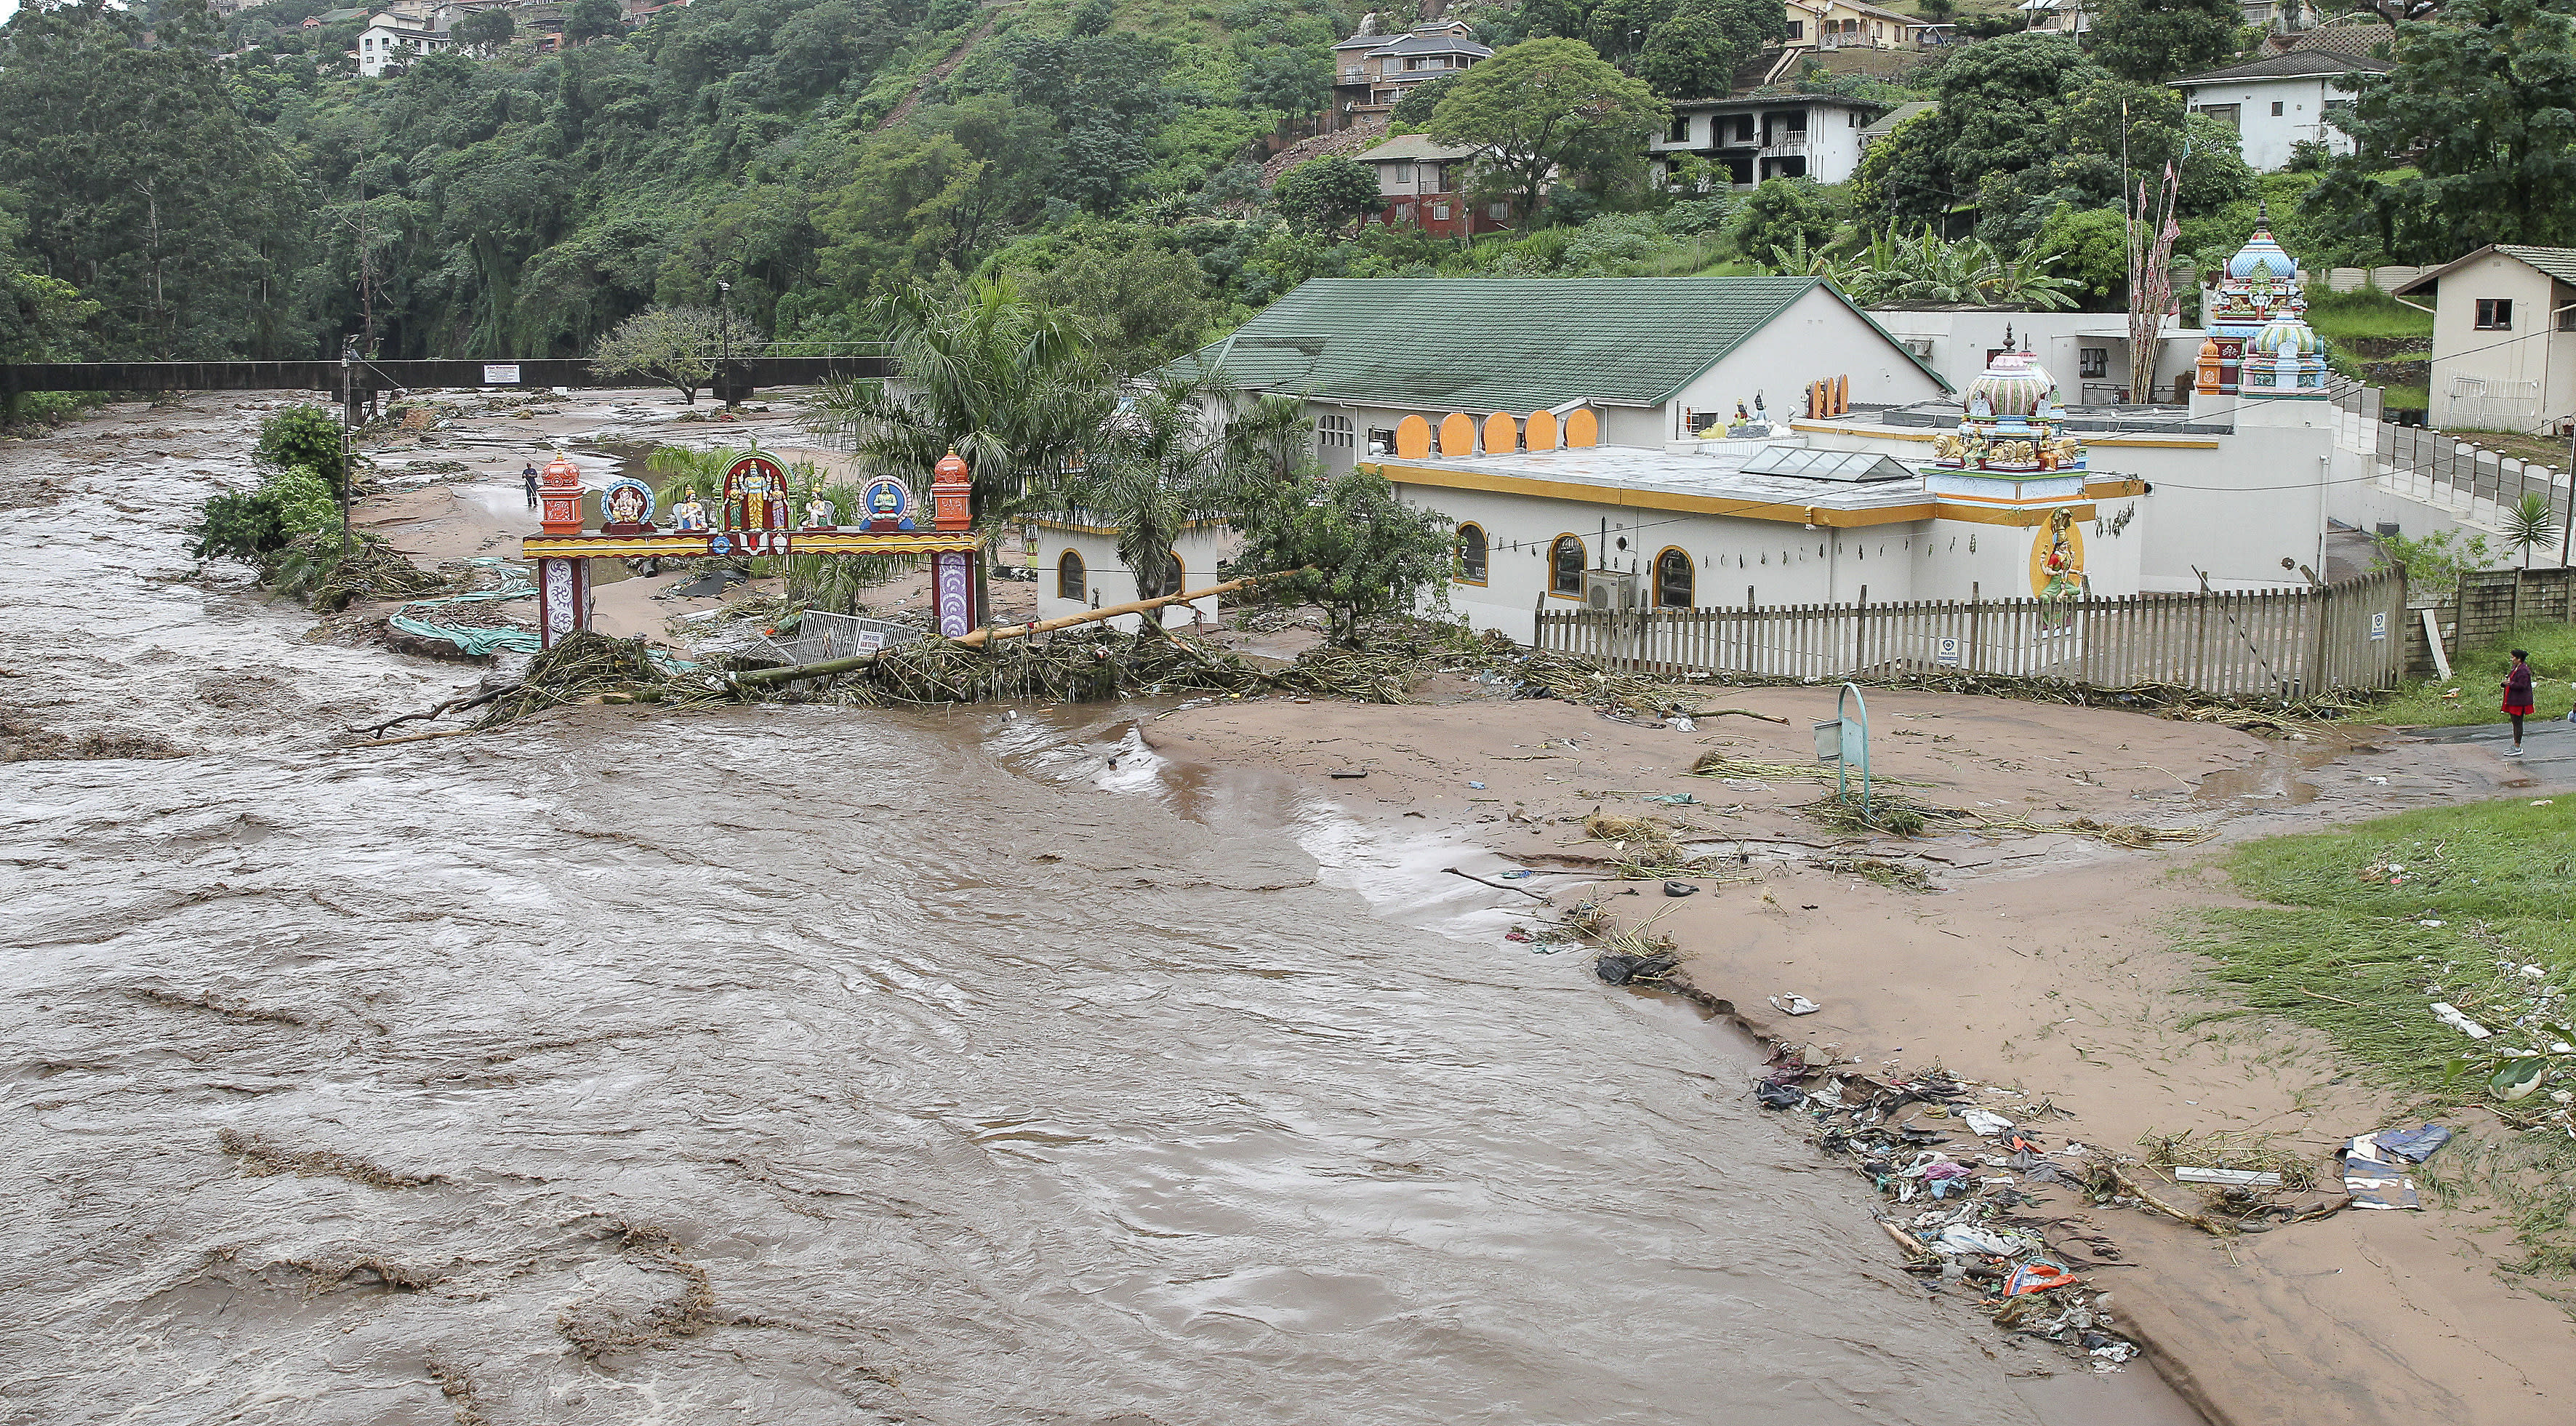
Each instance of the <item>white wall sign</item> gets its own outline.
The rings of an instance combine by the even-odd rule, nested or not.
[[[520,368],[517,364],[484,364],[483,369],[483,384],[489,385],[506,384],[517,384],[521,381]]]
[[[2388,615],[2383,611],[2371,613],[2369,638],[2374,641],[2385,640],[2388,636]]]
[[[1936,639],[1936,664],[1945,667],[1956,667],[1961,665],[1963,661],[1961,639],[1954,637],[1944,637]]]

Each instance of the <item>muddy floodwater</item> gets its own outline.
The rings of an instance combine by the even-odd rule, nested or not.
[[[1824,1172],[1745,1099],[1744,1050],[1693,1018],[1503,939],[1509,900],[1436,873],[1468,852],[1387,841],[1280,784],[1203,778],[1142,752],[1131,707],[899,716],[802,708],[671,718],[600,709],[495,737],[341,752],[326,743],[345,723],[422,705],[471,675],[304,637],[312,616],[191,572],[177,527],[238,460],[248,421],[210,402],[197,411],[138,411],[0,452],[0,479],[56,484],[12,512],[27,541],[0,571],[0,710],[55,754],[7,765],[0,806],[1,1030],[9,1151],[0,1170],[0,1420],[15,1422],[2013,1422],[2033,1419],[1974,1330],[1899,1274],[1849,1176]]]

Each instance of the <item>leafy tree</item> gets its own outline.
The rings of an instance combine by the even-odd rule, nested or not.
[[[2340,159],[2308,199],[2308,208],[2356,238],[2367,237],[2403,261],[2443,261],[2489,242],[2576,245],[2576,20],[2542,0],[2455,0],[2437,21],[2412,21],[2398,26],[2390,74],[2362,77],[2357,100],[2339,121],[2357,140],[2357,153]],[[2402,161],[2411,168],[2394,173],[2381,171]]]
[[[486,53],[509,42],[515,36],[516,22],[506,9],[495,8],[471,13],[455,21],[449,33],[456,42],[472,46]]]
[[[625,320],[596,344],[591,365],[603,376],[636,376],[674,387],[693,406],[696,390],[714,380],[720,358],[756,355],[757,339],[731,339],[716,311],[701,307],[669,307],[656,305]]]
[[[1312,231],[1341,232],[1384,207],[1374,167],[1346,157],[1330,156],[1301,163],[1283,173],[1273,187],[1273,201],[1279,212],[1293,224]]]
[[[1117,248],[1086,244],[1072,248],[1044,269],[1024,270],[1020,287],[1032,302],[1077,313],[1096,335],[1098,357],[1112,372],[1131,373],[1165,362],[1194,348],[1217,314],[1204,268],[1190,255],[1148,244]]]
[[[1245,52],[1239,56],[1244,71],[1243,88],[1246,99],[1259,108],[1278,112],[1287,121],[1319,115],[1331,101],[1332,63],[1330,51],[1321,46],[1276,46],[1257,52]]]
[[[1839,225],[1836,214],[1811,181],[1804,179],[1775,178],[1762,183],[1744,200],[1735,217],[1733,233],[1738,250],[1758,263],[1770,263],[1774,254],[1786,250],[1802,253],[1829,241]]]
[[[1150,142],[1179,108],[1177,97],[1164,80],[1174,65],[1171,45],[1126,34],[1098,33],[1054,37],[1016,36],[999,47],[1012,69],[1011,87],[1015,97],[1053,116],[1062,147],[1062,159],[1054,168],[1054,193],[1095,213],[1113,213],[1131,197],[1154,160]]]
[[[1390,130],[1415,131],[1427,126],[1439,103],[1454,88],[1464,71],[1451,73],[1413,86],[1390,108],[1388,116]]]
[[[2237,54],[2243,18],[2236,0],[2103,0],[2093,20],[2093,58],[2112,73],[2139,83],[2150,84],[2220,66]]]
[[[1361,465],[1318,489],[1311,481],[1278,482],[1265,499],[1248,502],[1238,523],[1246,542],[1235,566],[1240,570],[1284,575],[1265,587],[1272,592],[1324,604],[1333,640],[1356,644],[1358,623],[1369,616],[1411,610],[1425,591],[1443,592],[1455,558],[1451,522],[1436,512],[1403,504],[1377,466]]]
[[[616,33],[622,26],[623,12],[616,0],[575,0],[565,17],[564,36],[568,43],[577,44]]]
[[[2061,202],[2041,225],[2036,241],[2040,248],[2060,255],[2056,270],[2071,280],[2083,306],[2089,310],[2112,311],[2122,308],[2128,281],[2127,256],[2128,226],[2123,210],[2112,208],[2080,208]]]
[[[871,300],[868,318],[887,336],[901,382],[831,382],[813,408],[816,430],[858,454],[867,466],[926,484],[937,461],[953,449],[969,464],[977,511],[984,518],[1051,502],[1062,470],[1092,442],[1111,406],[1086,326],[1075,313],[1028,298],[1008,275],[972,281],[951,296],[913,286],[894,289]]]
[[[342,418],[321,405],[301,404],[277,412],[264,420],[253,458],[261,465],[274,469],[300,469],[322,479],[335,497],[346,475]]]
[[[17,248],[25,226],[8,194],[0,191],[0,362],[35,362],[67,359],[79,346],[81,324],[96,313],[98,304],[83,298],[72,284],[31,269]]]
[[[1539,38],[1502,51],[1466,71],[1434,111],[1428,133],[1439,142],[1470,147],[1503,189],[1518,195],[1522,212],[1536,214],[1552,174],[1588,171],[1601,184],[1637,169],[1645,141],[1663,124],[1667,109],[1646,85],[1622,75],[1580,40]]]
[[[1656,27],[1643,45],[1636,70],[1660,94],[1675,99],[1707,98],[1726,95],[1732,88],[1734,74],[1751,52],[1714,14],[1684,13]]]
[[[319,475],[302,465],[269,470],[253,491],[220,493],[204,503],[199,522],[188,531],[196,536],[191,555],[197,559],[232,558],[255,564],[303,535],[317,535],[338,529],[341,520],[336,492]]]
[[[222,35],[200,0],[173,0],[156,11],[147,45],[144,14],[96,0],[21,8],[0,32],[0,186],[14,191],[28,220],[21,243],[31,269],[72,284],[97,305],[85,320],[93,351],[109,359],[198,359],[301,351],[304,330],[294,313],[295,273],[301,262],[303,189],[282,147],[241,112],[215,54]]]

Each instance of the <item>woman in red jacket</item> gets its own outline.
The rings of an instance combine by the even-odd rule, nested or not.
[[[2534,676],[2527,662],[2527,650],[2515,649],[2510,651],[2512,661],[2503,684],[2502,711],[2510,716],[2513,730],[2513,743],[2503,756],[2517,758],[2523,756],[2524,717],[2534,712]]]

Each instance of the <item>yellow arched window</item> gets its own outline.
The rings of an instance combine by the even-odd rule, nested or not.
[[[1457,578],[1460,582],[1482,585],[1488,581],[1488,547],[1487,536],[1480,526],[1473,523],[1463,523],[1457,527]]]
[[[1549,551],[1549,592],[1557,596],[1580,598],[1584,592],[1584,574],[1587,563],[1585,546],[1581,539],[1571,534],[1561,534],[1552,542]]]
[[[1658,607],[1679,608],[1693,607],[1695,591],[1695,567],[1691,557],[1679,547],[1666,547],[1658,554],[1655,564],[1655,602]]]
[[[1080,601],[1087,599],[1087,571],[1083,558],[1077,550],[1067,549],[1058,560],[1058,597]]]

